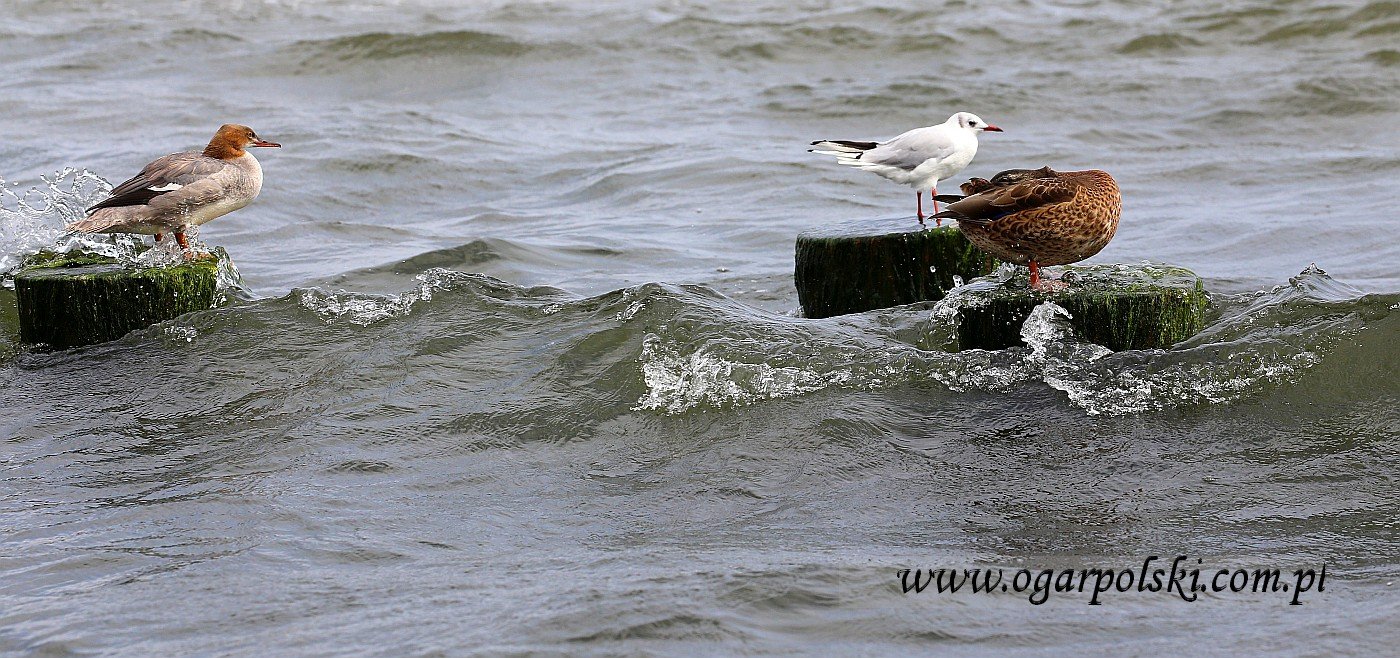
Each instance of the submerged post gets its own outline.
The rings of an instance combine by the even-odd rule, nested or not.
[[[960,349],[1001,349],[1024,344],[1019,331],[1034,307],[1049,300],[1069,311],[1076,337],[1116,350],[1166,348],[1203,330],[1209,301],[1201,278],[1189,270],[1175,266],[1149,264],[1131,265],[1108,265],[1067,266],[1060,276],[1067,287],[1054,293],[1031,291],[1025,270],[1004,281],[990,277],[970,283],[958,292],[958,337]]]
[[[954,285],[955,276],[967,280],[990,273],[998,262],[971,244],[956,227],[923,227],[911,218],[860,221],[811,229],[800,234],[796,241],[795,284],[804,314],[809,318],[821,318],[942,298]]]
[[[115,340],[129,332],[191,312],[210,308],[216,298],[218,261],[214,258],[202,259],[167,267],[131,268],[112,258],[87,254],[67,255],[48,254],[34,259],[14,276],[21,341],[27,343],[41,343],[61,349]]]

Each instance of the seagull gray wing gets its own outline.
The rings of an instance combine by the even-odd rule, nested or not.
[[[205,156],[196,152],[185,152],[168,155],[151,162],[137,175],[115,187],[108,198],[88,208],[88,214],[103,208],[144,205],[149,204],[158,197],[182,190],[191,185],[207,181],[211,175],[227,166],[223,161]],[[189,189],[190,201],[205,195]]]
[[[952,155],[955,149],[952,138],[941,125],[911,130],[878,145],[862,154],[860,160],[863,164],[893,167],[907,171],[911,171],[930,159],[943,159]]]

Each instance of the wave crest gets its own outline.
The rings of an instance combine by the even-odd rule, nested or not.
[[[658,308],[633,308],[616,319],[645,326],[638,363],[644,390],[633,409],[678,414],[697,409],[741,406],[835,388],[869,390],[888,386],[937,384],[956,392],[979,390],[1004,393],[1038,382],[1064,393],[1069,402],[1091,415],[1123,415],[1191,405],[1229,403],[1296,381],[1346,338],[1394,311],[1392,300],[1365,296],[1311,267],[1289,283],[1251,299],[1231,300],[1219,319],[1198,336],[1170,350],[1113,351],[1075,338],[1065,309],[1049,302],[1036,307],[1021,329],[1026,346],[996,351],[972,350],[953,352],[919,347],[951,334],[959,297],[951,296],[924,317],[917,341],[886,328],[890,315],[919,313],[909,309],[896,309],[859,316],[816,321],[753,314],[710,301],[708,323],[657,317]],[[696,313],[692,304],[682,304],[686,316]]]

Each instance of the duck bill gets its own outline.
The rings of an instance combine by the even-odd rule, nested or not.
[[[276,147],[280,148],[280,144],[259,139],[251,143],[251,146],[258,147]]]

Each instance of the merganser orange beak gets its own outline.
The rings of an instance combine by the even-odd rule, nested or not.
[[[259,139],[258,139],[250,144],[250,146],[259,147],[280,147],[280,144]]]

